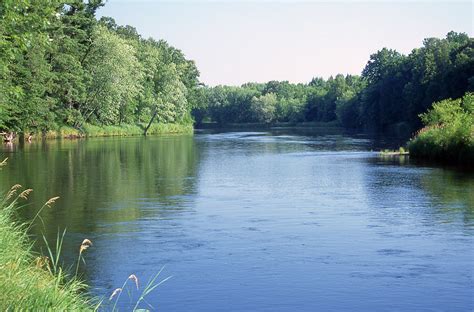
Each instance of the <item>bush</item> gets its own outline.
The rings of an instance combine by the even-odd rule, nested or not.
[[[417,158],[461,164],[470,166],[474,165],[474,94],[468,93],[461,99],[453,100],[449,99],[434,103],[432,109],[420,116],[425,126],[415,136],[408,144],[410,155]]]

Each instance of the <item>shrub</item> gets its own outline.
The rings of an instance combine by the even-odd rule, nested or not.
[[[410,141],[408,145],[411,157],[461,164],[470,166],[474,165],[474,94],[468,93],[461,99],[453,100],[449,99],[434,103],[432,109],[425,113],[420,115],[425,127],[416,133],[415,137]]]

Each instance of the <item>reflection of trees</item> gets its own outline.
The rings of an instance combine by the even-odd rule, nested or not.
[[[474,175],[446,169],[405,166],[411,162],[398,157],[394,158],[378,158],[370,162],[369,170],[364,176],[366,181],[367,197],[371,206],[376,207],[373,211],[379,219],[385,222],[398,222],[408,218],[414,218],[418,215],[423,215],[418,221],[429,220],[445,223],[460,222],[471,225],[474,218],[474,193],[469,190],[474,189]]]
[[[374,149],[371,141],[367,135],[355,136],[350,136],[341,129],[336,127],[332,128],[317,127],[283,128],[277,128],[265,129],[260,128],[241,130],[243,129],[229,129],[209,130],[204,133],[214,133],[206,142],[213,150],[220,151],[230,150],[247,155],[291,153],[312,152],[327,152],[368,151]]]
[[[88,233],[106,231],[115,231],[112,224],[123,224],[148,215],[169,214],[185,205],[182,196],[195,192],[195,178],[198,159],[193,137],[189,136],[159,137],[115,139],[114,138],[71,141],[50,141],[25,145],[21,152],[9,154],[9,164],[0,175],[1,188],[5,189],[16,182],[34,189],[31,200],[35,204],[24,208],[21,213],[25,219],[32,218],[40,204],[53,196],[61,197],[53,208],[44,210],[42,214],[48,238],[54,239],[59,228],[67,228],[69,233]],[[103,224],[109,224],[113,227],[98,229]],[[39,232],[43,227],[36,227]]]
[[[421,184],[425,190],[429,192],[432,196],[436,198],[437,205],[435,206],[438,212],[450,217],[450,219],[445,221],[453,221],[454,218],[461,217],[466,224],[472,223],[474,219],[474,176],[471,174],[454,171],[443,170],[434,170],[429,173],[422,176],[421,180]]]

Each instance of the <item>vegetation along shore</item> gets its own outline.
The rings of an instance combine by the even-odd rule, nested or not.
[[[129,135],[191,132],[193,123],[236,124],[264,124],[337,123],[345,128],[378,133],[388,131],[408,136],[424,126],[419,115],[427,113],[434,103],[449,99],[455,100],[474,90],[474,40],[464,33],[449,32],[444,39],[426,38],[420,47],[406,55],[385,47],[371,55],[361,75],[336,75],[325,79],[317,76],[307,83],[291,83],[287,81],[251,82],[238,86],[207,86],[199,82],[199,72],[193,60],[187,60],[183,53],[163,40],[142,37],[133,26],[120,26],[110,17],[95,18],[97,10],[104,5],[104,1],[72,2],[50,1],[34,2],[30,0],[18,2],[9,0],[1,3],[0,70],[0,130],[6,141],[11,141],[16,137],[67,137]],[[471,153],[463,151],[464,156],[438,155],[449,150],[438,145],[442,141],[432,140],[429,146],[436,146],[436,151],[420,153],[420,138],[410,144],[414,157],[463,161],[470,158]],[[442,130],[424,130],[422,138]]]
[[[94,245],[92,241],[86,238],[77,243],[77,259],[73,266],[63,269],[62,248],[65,237],[66,231],[58,232],[55,242],[48,242],[43,235],[42,240],[46,247],[46,254],[40,254],[34,250],[34,242],[29,234],[32,227],[40,224],[34,222],[40,220],[43,209],[50,209],[60,197],[52,197],[41,206],[32,220],[25,223],[18,223],[16,214],[27,202],[29,195],[34,191],[17,184],[9,189],[0,200],[0,264],[0,309],[6,311],[21,311],[25,310],[46,311],[92,311],[103,310],[118,311],[117,306],[121,299],[129,302],[129,311],[136,311],[146,306],[145,297],[171,277],[164,278],[159,280],[163,268],[144,284],[134,273],[127,277],[122,285],[109,294],[105,294],[101,297],[94,297],[88,294],[88,287],[82,280],[78,269],[86,264],[84,259],[88,249]],[[0,169],[8,163],[6,158],[0,164]],[[128,296],[121,296],[121,292],[126,292]]]
[[[58,261],[60,247],[51,250],[51,255],[47,256],[39,255],[32,250],[32,242],[27,233],[29,224],[19,224],[15,219],[16,210],[21,209],[19,201],[24,201],[32,190],[22,189],[20,185],[15,185],[6,193],[0,203],[0,247],[1,251],[0,256],[0,309],[6,311],[16,311],[28,309],[40,311],[52,310],[57,311],[79,311],[94,310],[94,303],[85,294],[86,285],[76,278],[72,277],[60,268]],[[55,199],[53,198],[44,205],[47,206],[52,205]]]
[[[474,93],[468,93],[462,98],[454,100],[449,99],[435,103],[431,109],[426,113],[420,116],[425,126],[419,130],[413,139],[409,141],[408,146],[411,157],[422,159],[438,161],[446,163],[452,163],[474,167]]]

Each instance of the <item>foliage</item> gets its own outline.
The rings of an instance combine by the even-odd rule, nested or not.
[[[27,134],[50,131],[62,126],[69,126],[79,129],[86,123],[97,125],[119,125],[123,123],[151,122],[188,124],[192,122],[190,115],[192,108],[197,107],[200,96],[198,77],[199,73],[193,61],[187,60],[182,52],[162,41],[143,39],[132,26],[118,26],[113,19],[104,17],[98,21],[95,17],[96,10],[105,4],[103,0],[70,0],[66,1],[56,0],[35,1],[31,0],[5,0],[0,3],[0,131],[13,131]]]
[[[250,110],[253,117],[259,122],[269,123],[273,121],[275,118],[277,99],[276,95],[273,93],[268,93],[258,97],[254,96],[251,101]]]
[[[468,93],[461,99],[452,100],[450,99],[434,103],[432,109],[420,116],[425,125],[409,143],[410,154],[416,158],[420,158],[444,161],[454,163],[463,163],[469,165],[474,165],[474,93]]]
[[[90,49],[89,56],[84,66],[91,78],[86,89],[88,95],[79,109],[86,122],[94,115],[96,120],[100,124],[118,124],[132,120],[131,116],[135,110],[133,99],[137,97],[140,91],[140,86],[142,74],[141,65],[135,56],[136,52],[134,47],[130,45],[116,34],[110,31],[104,26],[99,25],[94,29],[93,38],[93,42]]]
[[[320,122],[337,121],[345,127],[381,132],[399,128],[407,128],[404,132],[412,132],[421,126],[418,115],[426,111],[434,102],[449,98],[458,98],[468,91],[474,91],[474,40],[466,34],[450,32],[445,39],[429,38],[425,39],[421,48],[414,49],[409,55],[404,55],[394,50],[384,48],[371,55],[360,76],[346,75],[337,75],[326,80],[318,77],[314,78],[307,84],[292,84],[286,81],[271,81],[267,83],[248,83],[238,87],[219,86],[203,89],[201,99],[205,103],[192,111],[198,123],[204,120],[221,123],[268,122],[269,118],[262,118],[262,112],[267,111],[269,107],[266,102],[251,101],[271,93],[276,96],[275,111],[271,113],[271,121],[282,122],[301,122],[305,121]]]
[[[191,124],[194,120],[198,123],[210,121],[222,124],[254,122],[266,123],[283,122],[336,122],[347,128],[355,128],[379,132],[405,128],[405,132],[412,132],[422,126],[418,115],[428,110],[433,103],[449,98],[460,98],[465,92],[474,91],[474,40],[464,33],[449,32],[444,39],[426,38],[422,46],[405,55],[386,47],[371,55],[360,76],[338,74],[327,79],[316,77],[306,84],[294,84],[287,81],[270,81],[266,83],[247,83],[239,87],[224,86],[206,87],[199,84],[199,73],[194,62],[186,59],[182,52],[163,40],[143,39],[134,27],[117,25],[112,18],[106,17],[96,20],[96,10],[105,4],[103,0],[47,0],[43,1],[23,0],[3,0],[0,4],[0,132],[9,131],[24,133],[48,133],[62,127],[72,127],[83,133],[85,125],[104,126],[145,123],[144,134],[156,123]]]

